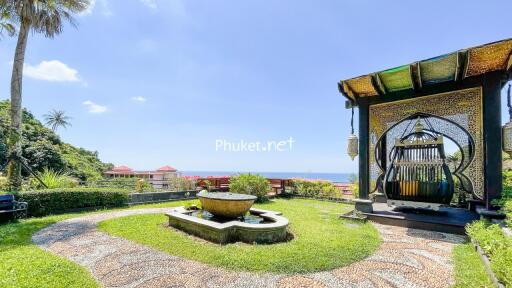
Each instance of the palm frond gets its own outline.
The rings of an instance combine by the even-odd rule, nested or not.
[[[8,8],[10,7],[3,3],[6,1],[1,0],[0,3],[0,36],[2,36],[3,32],[6,31],[9,36],[14,36],[16,31],[15,27],[15,23],[12,11]]]
[[[90,0],[0,0],[0,9],[3,8],[14,13],[19,22],[29,24],[32,30],[42,34],[49,38],[52,38],[62,32],[65,22],[69,23],[71,26],[76,27],[76,23],[72,15],[85,11],[90,5]]]

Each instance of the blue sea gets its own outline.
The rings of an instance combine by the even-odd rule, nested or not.
[[[302,173],[298,172],[250,172],[253,174],[258,174],[264,177],[269,178],[297,178],[326,180],[334,182],[342,183],[346,183],[350,182],[350,177],[355,174],[347,173],[320,173],[306,172]],[[179,171],[185,176],[197,176],[201,177],[214,176],[230,176],[238,174],[239,172],[213,171]],[[240,172],[243,173],[249,173],[247,172]]]

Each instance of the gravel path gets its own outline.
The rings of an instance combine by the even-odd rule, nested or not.
[[[32,238],[33,242],[42,248],[86,267],[100,284],[106,287],[224,287],[291,287],[450,287],[453,283],[453,269],[451,261],[451,252],[454,245],[464,241],[463,236],[427,231],[380,225],[375,224],[383,239],[383,243],[374,254],[363,260],[344,267],[324,272],[296,275],[286,275],[263,273],[234,272],[170,255],[124,239],[108,235],[97,230],[96,224],[103,220],[130,215],[152,213],[165,213],[173,208],[156,208],[150,209],[126,210],[90,215],[58,222],[34,234]]]

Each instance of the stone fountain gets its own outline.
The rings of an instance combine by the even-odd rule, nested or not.
[[[179,207],[166,214],[169,219],[169,225],[175,228],[210,241],[223,244],[241,241],[248,243],[272,243],[285,241],[287,238],[287,233],[288,219],[284,218],[279,212],[251,208],[256,198],[255,196],[235,193],[207,192],[202,192],[196,194],[201,203],[202,210],[192,206],[188,210],[184,207]]]
[[[254,203],[257,198],[256,196],[243,194],[229,193],[230,192],[224,193],[220,192],[214,193],[205,192],[201,192],[197,194],[203,209],[216,216],[223,218],[237,218],[242,217],[249,211],[251,207]]]

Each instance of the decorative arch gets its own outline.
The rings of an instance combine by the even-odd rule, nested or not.
[[[383,152],[382,146],[387,147],[387,143],[390,139],[387,138],[388,134],[395,129],[399,129],[406,124],[406,128],[403,131],[402,137],[406,134],[409,128],[419,119],[422,121],[429,122],[434,119],[443,125],[452,125],[456,131],[452,133],[447,133],[451,130],[424,129],[430,132],[438,134],[450,140],[456,145],[461,156],[460,160],[451,170],[452,174],[459,182],[462,190],[468,193],[473,193],[474,189],[472,181],[464,172],[475,158],[475,141],[469,131],[455,121],[437,115],[421,112],[416,112],[398,121],[386,129],[377,139],[373,153],[377,164],[381,172],[377,180],[375,190],[382,189],[382,182],[385,174],[388,167],[383,167],[383,162],[389,167],[389,158],[393,151],[394,147],[392,147]],[[462,133],[467,140],[467,143],[461,143],[454,134],[458,134],[458,139]],[[385,162],[381,157],[386,157]]]

